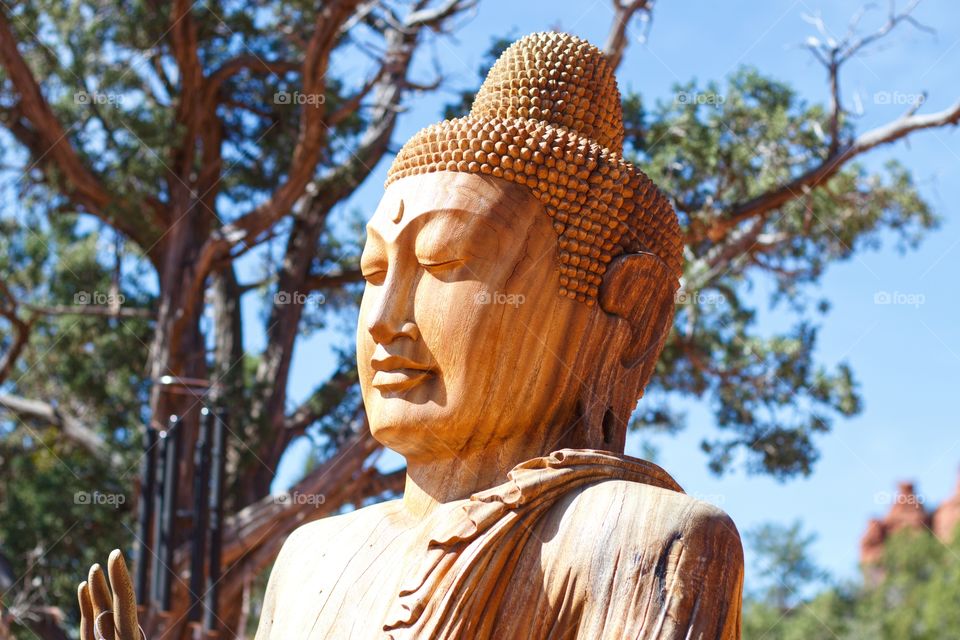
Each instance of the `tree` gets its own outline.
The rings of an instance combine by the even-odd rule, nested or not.
[[[803,534],[801,521],[797,521],[788,527],[768,522],[746,533],[746,541],[756,554],[757,572],[762,585],[759,599],[772,604],[782,614],[790,611],[802,597],[804,590],[827,578],[827,574],[815,564],[811,557],[810,548],[817,537],[813,534]]]
[[[930,531],[905,529],[892,536],[885,543],[883,556],[878,567],[870,567],[873,574],[883,576],[879,582],[863,581],[829,585],[818,593],[798,598],[786,611],[778,607],[779,594],[770,591],[748,599],[745,604],[744,640],[764,638],[771,640],[856,640],[862,638],[876,638],[880,640],[930,640],[956,636],[960,631],[960,614],[956,606],[960,593],[960,536],[948,544],[937,540]],[[769,525],[783,533],[788,529]]]
[[[232,412],[221,618],[229,629],[241,628],[245,598],[253,577],[273,560],[286,534],[304,521],[399,490],[403,472],[382,475],[370,461],[379,449],[365,425],[351,354],[302,406],[288,407],[287,382],[298,334],[318,330],[326,313],[351,309],[359,286],[357,229],[343,212],[357,186],[388,156],[398,115],[411,92],[436,90],[440,80],[413,74],[413,63],[428,40],[446,34],[477,0],[396,1],[260,2],[252,13],[236,3],[78,2],[38,1],[0,9],[0,115],[23,217],[4,214],[13,257],[41,255],[3,264],[0,404],[7,412],[2,439],[16,455],[72,453],[71,465],[107,485],[116,477],[129,487],[142,423],[164,426],[176,414],[182,426],[178,505],[192,504],[193,449],[198,433],[201,398],[160,383],[166,379],[209,382],[212,399]],[[850,370],[825,371],[813,361],[816,330],[804,293],[829,264],[865,248],[883,231],[896,230],[909,246],[935,221],[905,169],[894,164],[879,176],[854,165],[857,156],[923,129],[958,123],[960,103],[933,115],[912,111],[886,127],[856,135],[838,98],[841,65],[911,17],[894,12],[876,34],[811,45],[827,64],[834,100],[828,107],[809,106],[787,86],[750,69],[736,73],[724,87],[679,86],[676,101],[648,109],[639,95],[624,96],[628,152],[670,194],[684,225],[689,255],[675,331],[659,366],[655,387],[674,395],[708,396],[727,438],[704,443],[719,471],[743,449],[752,468],[782,477],[809,472],[816,455],[814,435],[860,407]],[[278,461],[292,440],[306,433],[320,435],[320,462],[294,490],[325,495],[324,505],[277,501],[268,495]],[[776,278],[779,297],[797,312],[797,328],[786,336],[756,336],[753,311],[740,299],[745,284],[762,273]],[[627,50],[626,26],[652,9],[645,0],[617,0],[606,53],[617,65]],[[267,304],[262,352],[244,354],[241,298],[260,294]],[[656,406],[636,415],[636,427],[679,423],[668,407]],[[95,249],[90,271],[70,272],[70,255],[76,242]],[[241,282],[237,264],[256,258],[265,264],[263,281]],[[183,619],[187,586],[177,581],[174,619]],[[316,291],[326,296],[322,313],[310,308]],[[187,563],[183,544],[174,568],[183,576]]]
[[[163,428],[169,415],[180,416],[179,506],[192,503],[193,448],[198,435],[200,399],[159,383],[163,380],[211,380],[216,400],[240,416],[230,455],[230,517],[224,559],[229,568],[221,584],[222,617],[230,629],[240,625],[239,602],[250,575],[266,566],[308,509],[270,500],[269,488],[278,460],[289,442],[341,403],[358,403],[349,390],[356,376],[349,367],[335,373],[304,406],[287,413],[287,376],[307,293],[357,281],[356,255],[337,256],[331,243],[319,243],[332,210],[352,193],[386,152],[405,94],[432,88],[411,73],[414,55],[431,33],[442,34],[475,0],[418,1],[401,6],[346,0],[327,1],[317,10],[311,2],[261,2],[254,15],[237,3],[63,2],[51,0],[0,9],[0,118],[23,164],[19,195],[43,228],[82,219],[102,236],[123,238],[116,270],[132,263],[156,277],[155,298],[141,308],[149,315],[149,336],[127,326],[128,309],[107,281],[80,278],[64,306],[62,292],[37,290],[38,278],[5,286],[3,310],[11,329],[2,369],[9,389],[2,405],[16,417],[12,427],[60,427],[60,435],[100,456],[111,456],[110,425],[95,414],[75,419],[85,399],[64,389],[29,387],[32,365],[17,357],[39,347],[45,328],[57,332],[50,345],[67,338],[76,316],[109,318],[117,341],[132,333],[147,346],[133,344],[126,367],[145,367],[134,383],[149,394],[121,426],[121,440],[136,443],[139,422],[146,419]],[[283,256],[269,279],[276,292],[265,328],[267,347],[252,363],[242,353],[239,299],[247,290],[236,281],[234,261],[279,236],[287,238]],[[349,443],[302,487],[330,496],[333,510],[349,496],[381,493],[384,477],[362,465],[375,447],[359,418],[337,426]],[[181,627],[186,585],[175,581],[176,625]],[[204,327],[203,311],[210,306],[215,328]],[[122,463],[115,468],[127,481],[135,475]],[[104,353],[92,348],[87,357],[100,359]],[[114,401],[108,392],[100,405]]]

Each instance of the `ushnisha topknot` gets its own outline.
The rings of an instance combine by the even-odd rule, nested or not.
[[[658,256],[678,278],[682,273],[682,242],[677,217],[670,203],[644,173],[623,159],[623,129],[621,100],[613,70],[600,50],[585,41],[566,33],[542,32],[525,36],[506,49],[491,69],[479,91],[468,116],[441,122],[419,131],[404,145],[390,168],[385,186],[408,176],[441,171],[458,171],[493,175],[528,187],[543,205],[558,235],[561,294],[593,306],[608,263],[619,254],[646,251]]]

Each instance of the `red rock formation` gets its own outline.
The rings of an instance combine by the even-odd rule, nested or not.
[[[860,562],[865,565],[877,563],[881,558],[886,535],[883,523],[880,519],[872,518],[868,523],[866,531],[861,539],[860,548]]]
[[[928,529],[931,524],[931,515],[924,509],[922,499],[918,497],[913,482],[899,482],[897,493],[892,498],[892,503],[888,512],[883,519],[871,519],[861,540],[860,551],[861,563],[866,565],[874,564],[881,559],[886,539],[892,534],[903,529],[918,530]],[[878,494],[878,499],[884,495],[884,501],[891,499],[885,494]]]
[[[884,524],[888,534],[898,531],[905,528],[916,530],[929,526],[930,516],[923,507],[922,499],[917,496],[913,482],[901,482],[898,486],[898,490],[890,510],[884,520]]]
[[[954,535],[957,535],[957,526],[960,521],[960,476],[958,476],[957,486],[954,495],[943,502],[935,511],[932,520],[932,529],[937,538],[946,543],[951,541]]]
[[[916,495],[914,484],[910,482],[900,482],[887,514],[881,519],[874,518],[869,521],[860,543],[860,562],[864,569],[864,576],[868,583],[876,583],[881,577],[877,565],[882,557],[885,543],[889,536],[895,532],[905,529],[921,531],[927,529],[943,542],[949,542],[953,536],[960,534],[960,478],[959,476],[955,493],[932,512],[927,512],[923,505],[923,500]],[[878,494],[878,498],[884,495],[884,502],[889,498],[884,494]]]

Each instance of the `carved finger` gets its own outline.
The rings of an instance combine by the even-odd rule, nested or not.
[[[113,619],[116,630],[116,640],[140,640],[140,634],[137,617],[136,597],[122,553],[118,548],[111,552],[108,561],[108,572],[113,593]]]
[[[112,600],[106,578],[99,564],[94,564],[90,570],[88,578],[88,585],[94,612],[94,630],[108,640],[115,640],[112,618]],[[103,615],[106,611],[110,615]]]
[[[94,631],[94,620],[95,616],[87,581],[82,581],[78,587],[78,597],[81,615],[80,626],[80,640],[95,640]]]

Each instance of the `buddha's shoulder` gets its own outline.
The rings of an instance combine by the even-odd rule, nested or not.
[[[655,544],[670,544],[677,540],[683,540],[685,544],[693,544],[697,541],[708,541],[713,545],[729,547],[731,551],[742,550],[739,533],[731,518],[719,507],[676,490],[626,480],[612,479],[580,486],[555,503],[546,517],[554,522],[556,533],[562,537],[586,540],[604,540],[629,546]]]
[[[396,510],[399,500],[384,502],[336,515],[326,517],[301,525],[290,534],[282,547],[281,556],[300,556],[309,550],[311,554],[316,554],[317,549],[326,549],[329,542],[338,541],[338,549],[343,550],[345,544],[352,540],[362,540],[363,536],[352,535],[360,531],[368,531],[390,514]]]

